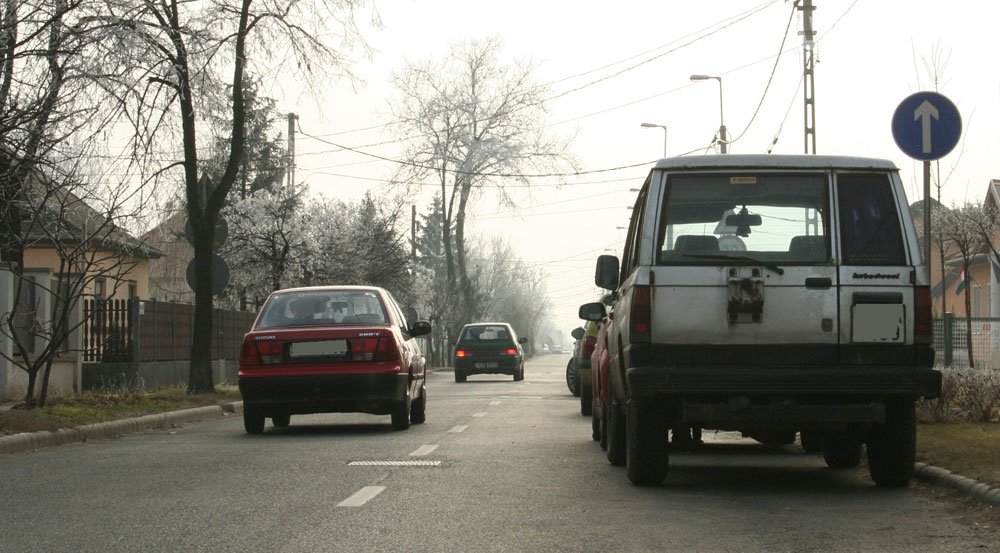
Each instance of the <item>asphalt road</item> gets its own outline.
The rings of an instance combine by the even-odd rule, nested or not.
[[[239,416],[97,442],[70,445],[0,458],[0,552],[120,551],[357,552],[377,551],[436,552],[540,551],[709,551],[758,552],[799,551],[958,552],[1000,550],[996,515],[917,486],[905,491],[874,488],[865,470],[829,471],[819,456],[802,454],[792,447],[771,449],[731,434],[706,434],[707,445],[697,453],[673,454],[668,482],[660,488],[631,488],[622,468],[611,467],[590,435],[590,419],[579,415],[579,401],[568,394],[564,380],[565,354],[529,361],[524,383],[506,377],[476,376],[458,385],[449,371],[430,375],[427,422],[402,433],[391,430],[388,417],[337,414],[294,417],[288,429],[267,428],[262,436],[246,436]]]

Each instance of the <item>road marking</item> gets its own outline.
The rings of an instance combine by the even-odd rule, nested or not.
[[[466,425],[458,425],[449,430],[449,433],[458,433],[462,432],[469,427]]]
[[[442,461],[420,460],[409,460],[401,461],[397,460],[395,461],[352,461],[347,464],[350,466],[439,466]]]
[[[501,401],[491,401],[489,404],[489,405],[494,406],[496,406],[501,404]]]
[[[424,456],[428,455],[438,448],[438,445],[424,445],[419,448],[413,452],[408,455],[410,456]]]
[[[383,486],[366,486],[345,500],[338,504],[338,507],[359,507],[364,505],[369,501],[377,496],[387,488]]]
[[[487,413],[485,412],[478,412],[473,414],[473,417],[482,417],[486,416]]]

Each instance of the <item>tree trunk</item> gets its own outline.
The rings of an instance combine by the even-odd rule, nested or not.
[[[966,334],[969,368],[975,368],[974,359],[972,334],[972,321],[970,280],[968,264],[964,267],[964,295],[966,315]]]

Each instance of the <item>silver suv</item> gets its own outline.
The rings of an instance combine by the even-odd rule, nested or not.
[[[609,459],[627,464],[627,476],[634,485],[658,485],[667,477],[669,457],[668,431],[688,427],[737,431],[766,443],[793,443],[798,432],[805,449],[822,450],[829,467],[857,467],[866,444],[870,476],[878,486],[904,487],[912,477],[915,451],[915,399],[940,395],[941,377],[933,366],[929,280],[897,168],[887,160],[829,156],[723,155],[663,159],[652,169],[635,202],[623,257],[600,256],[595,283],[615,293],[614,318],[607,337],[610,356]],[[580,310],[594,320],[604,315],[605,306],[595,302]]]

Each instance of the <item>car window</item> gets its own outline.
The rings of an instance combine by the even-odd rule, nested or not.
[[[837,182],[843,264],[850,265],[905,265],[905,255],[899,221],[888,175],[873,173],[845,173],[838,175]]]
[[[474,326],[466,327],[463,332],[460,341],[467,342],[507,341],[512,341],[511,331],[506,326],[500,325],[484,325],[482,326]]]
[[[279,328],[284,327],[363,324],[383,325],[389,323],[385,308],[377,293],[373,291],[345,290],[308,290],[297,292],[291,292],[274,295],[264,305],[257,328]]]
[[[826,262],[830,259],[828,234],[829,210],[827,178],[825,174],[758,174],[741,172],[736,174],[677,175],[670,177],[662,210],[664,222],[658,237],[659,264],[723,264],[750,258],[759,262],[779,262],[785,264]]]

